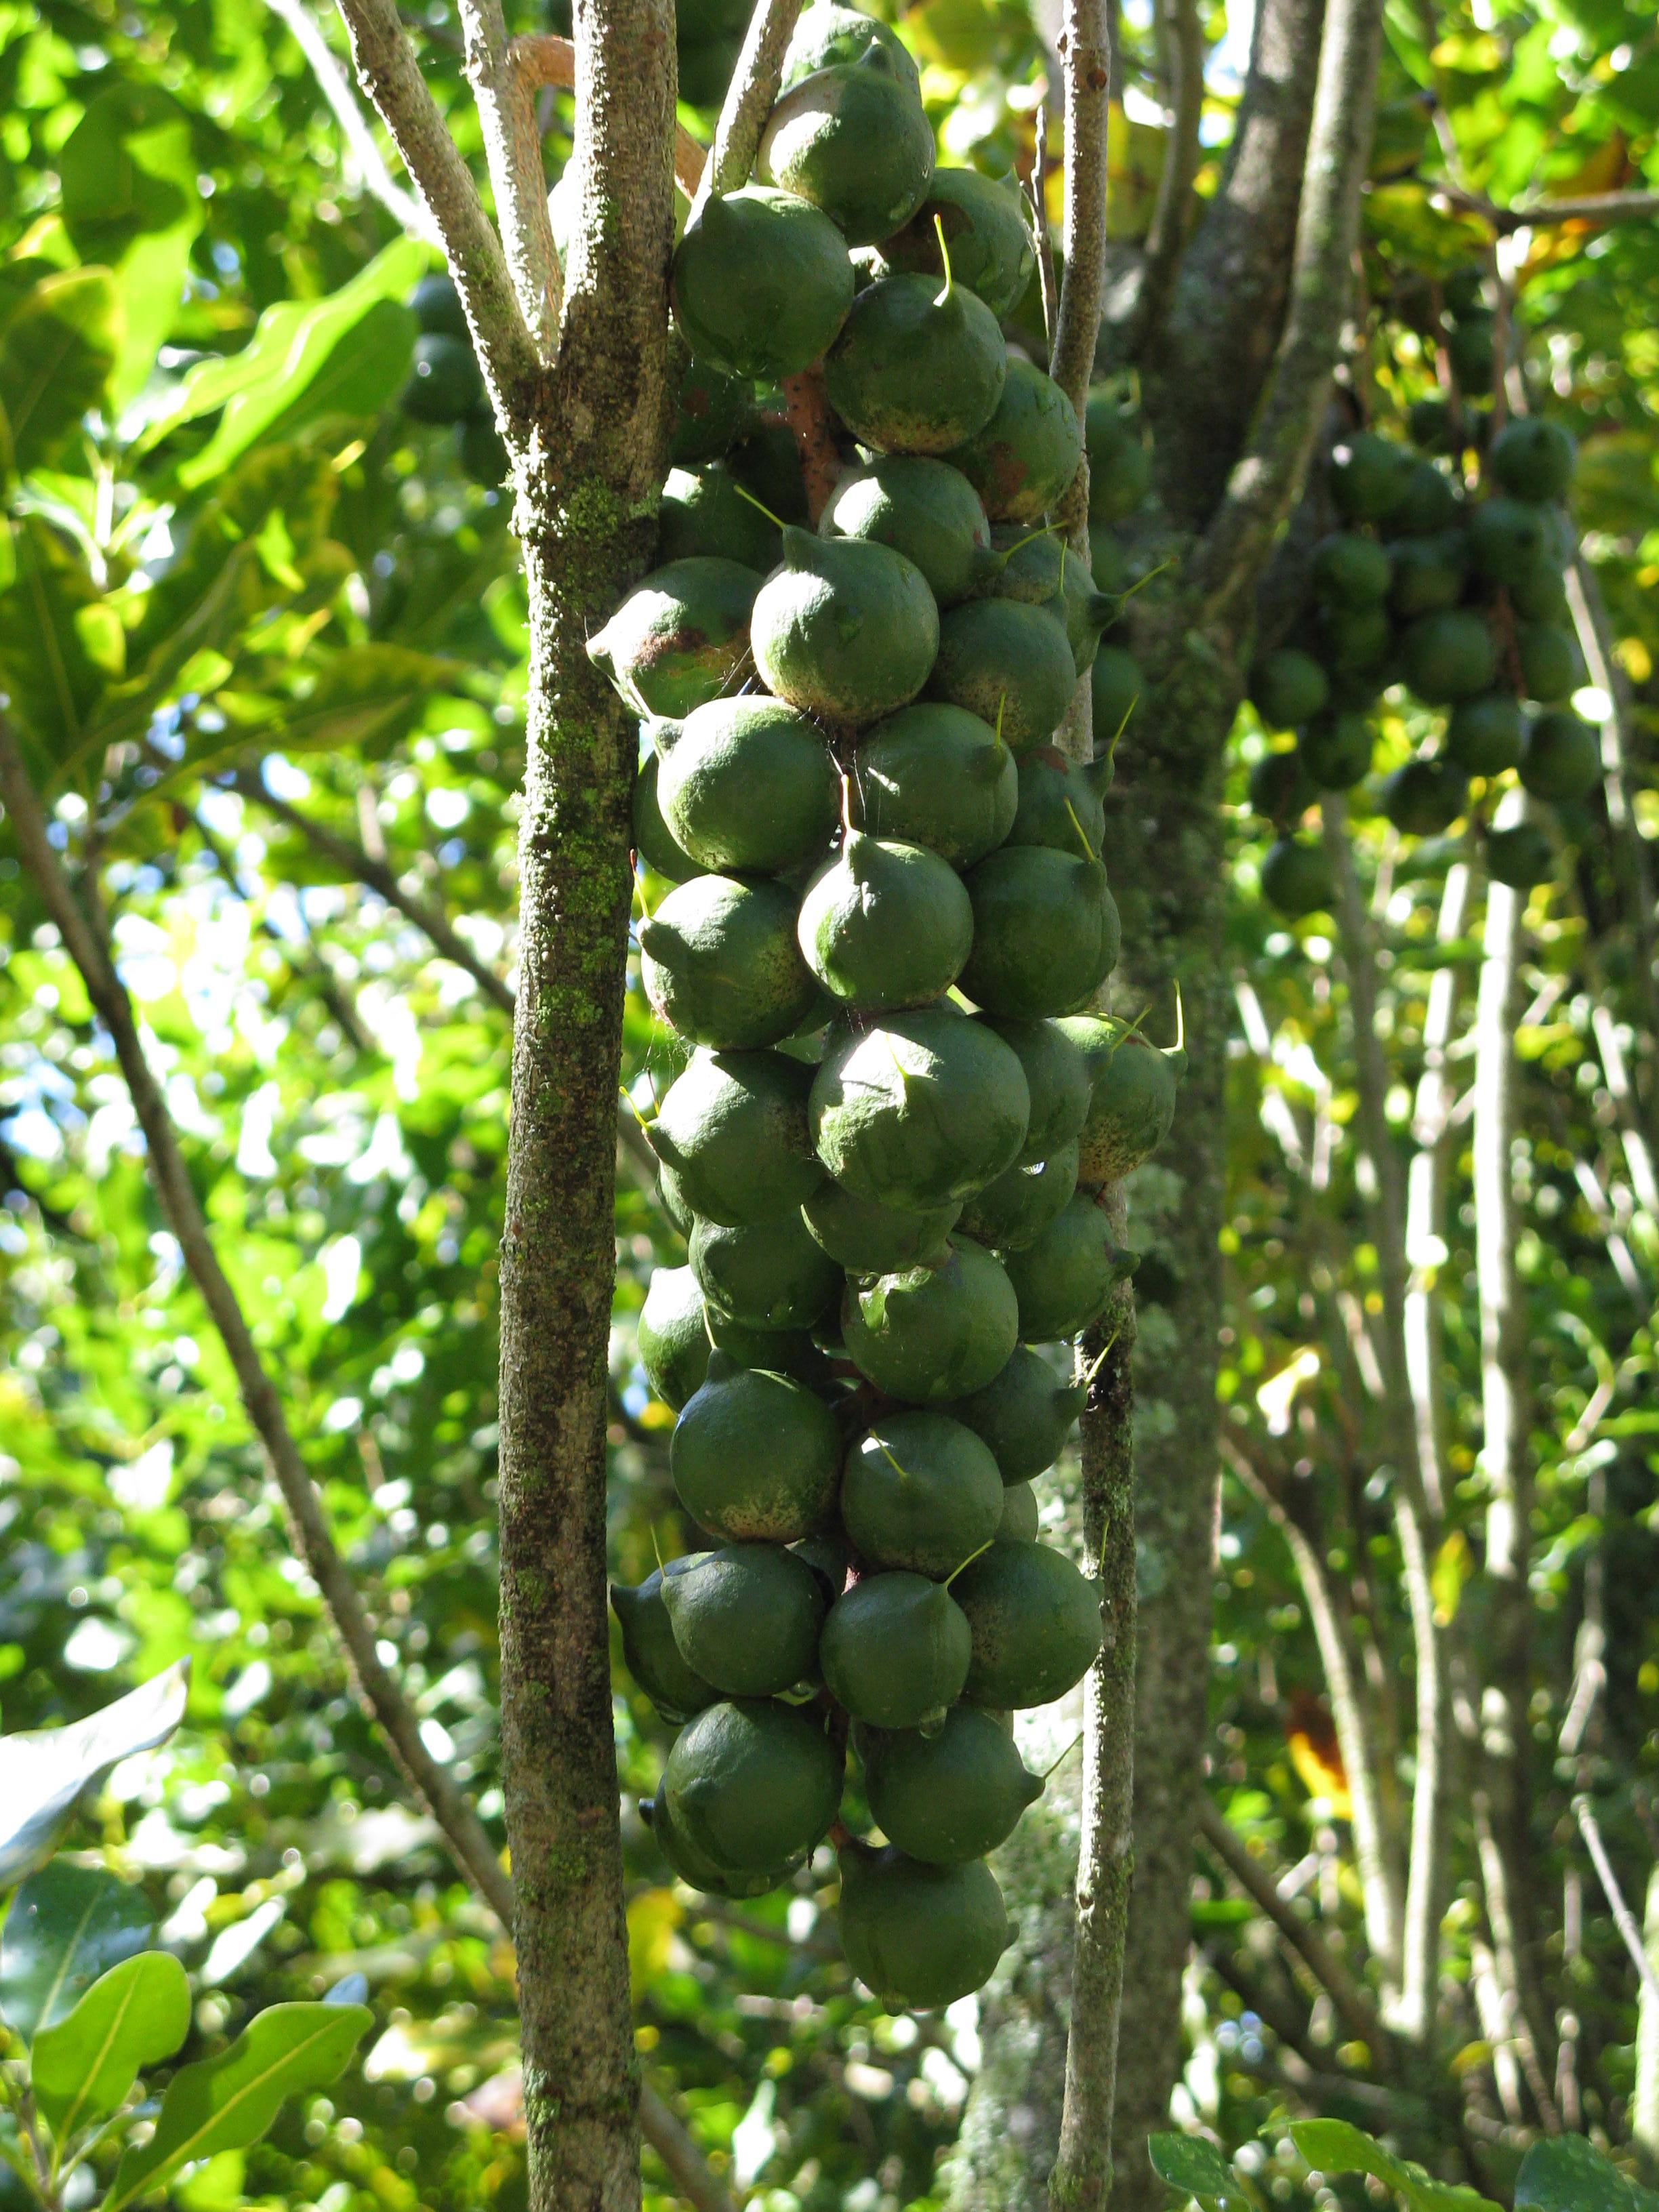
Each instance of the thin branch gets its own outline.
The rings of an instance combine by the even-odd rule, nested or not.
[[[253,924],[261,937],[272,945],[296,981],[311,983],[354,1050],[365,1058],[374,1055],[379,1048],[365,1030],[355,1006],[348,1000],[312,937],[301,913],[301,923],[311,954],[309,969],[296,960],[283,937],[264,915]],[[234,855],[214,834],[198,811],[188,817],[200,843],[237,899],[252,910],[254,902],[243,881]]]
[[[1390,1498],[1411,1620],[1416,1668],[1416,1760],[1400,1988],[1388,2007],[1391,2025],[1415,2041],[1428,2036],[1437,1990],[1449,1747],[1449,1685],[1443,1636],[1437,1620],[1427,1531],[1430,1520],[1410,1395],[1407,1352],[1405,1217],[1399,1158],[1385,1115],[1389,1073],[1377,1023],[1378,977],[1370,928],[1356,880],[1343,799],[1328,794],[1322,802],[1324,842],[1337,886],[1337,913],[1347,980],[1362,1133],[1373,1167],[1378,1196],[1372,1211],[1381,1292],[1385,1437],[1396,1468]]]
[[[304,837],[320,854],[349,877],[368,888],[423,932],[440,955],[466,972],[498,1010],[511,1018],[515,1004],[513,991],[471,951],[438,905],[406,890],[392,867],[370,857],[362,848],[323,827],[297,808],[275,796],[252,770],[239,770],[234,776],[234,787],[245,799],[262,807]]]
[[[1371,141],[1382,9],[1380,0],[1331,0],[1325,21],[1295,245],[1291,291],[1285,327],[1248,446],[1231,474],[1225,495],[1197,550],[1194,570],[1212,617],[1228,611],[1254,579],[1267,545],[1297,494],[1311,453],[1349,300],[1361,193]]]
[[[662,2162],[677,2190],[697,2212],[736,2212],[732,2197],[708,2166],[703,2155],[673,2111],[647,2080],[641,2081],[639,2106],[641,2131]]]
[[[717,121],[712,148],[691,209],[694,217],[711,194],[738,190],[748,180],[770,111],[777,98],[786,52],[800,12],[802,0],[763,0],[751,16]]]
[[[1130,359],[1139,358],[1159,328],[1166,313],[1186,238],[1188,208],[1202,155],[1200,136],[1204,94],[1205,37],[1196,0],[1158,0],[1170,76],[1171,124],[1135,295],[1132,330],[1123,349]]]
[[[349,37],[358,82],[386,125],[440,240],[499,414],[517,423],[528,417],[542,368],[497,234],[485,214],[474,181],[428,90],[392,0],[337,0]]]
[[[507,263],[529,330],[542,361],[550,361],[556,342],[561,279],[548,209],[548,190],[534,102],[514,65],[500,0],[458,0],[465,74],[473,91]]]
[[[365,190],[392,215],[402,228],[434,246],[439,243],[437,231],[425,209],[393,179],[339,63],[302,0],[266,0],[266,3],[288,29],[305,58],[362,175]]]
[[[0,791],[22,860],[112,1040],[145,1139],[151,1181],[184,1261],[226,1347],[250,1421],[259,1437],[289,1515],[297,1547],[341,1642],[361,1694],[386,1736],[397,1765],[439,1827],[459,1869],[504,1924],[510,1924],[513,1886],[493,1845],[450,1775],[426,1748],[416,1714],[378,1653],[376,1632],[328,1530],[321,1504],[231,1285],[220,1265],[161,1089],[145,1059],[131,1001],[98,930],[78,904],[48,836],[46,822],[9,723],[0,718]]]
[[[1133,1357],[1136,1327],[1132,1291],[1126,1282],[1084,1340],[1082,1357],[1094,1370],[1082,1426],[1084,1541],[1097,1571],[1103,1639],[1101,1653],[1085,1681],[1080,1832],[1065,2084],[1058,2151],[1048,2188],[1051,2212],[1099,2212],[1112,2194],[1118,2044],[1134,1849],[1133,1797],[1138,1610],[1135,1531]],[[1104,1200],[1111,1234],[1120,1244],[1127,1234],[1127,1204],[1121,1184],[1110,1187]]]
[[[1048,2190],[1051,2212],[1103,2212],[1112,2192],[1118,2049],[1133,1853],[1133,1765],[1137,1629],[1132,1355],[1136,1329],[1133,1291],[1126,1281],[1084,1343],[1093,1371],[1082,1425],[1084,1540],[1097,1577],[1104,1640],[1085,1683],[1081,1832],[1076,1884],[1070,2014],[1059,2146]],[[1058,47],[1063,62],[1066,133],[1063,230],[1066,269],[1051,332],[1049,373],[1071,401],[1081,429],[1094,366],[1104,274],[1110,35],[1104,0],[1064,0]],[[1088,466],[1086,454],[1056,516],[1080,560],[1088,560]],[[1073,756],[1086,758],[1093,750],[1090,686],[1078,685],[1060,742]],[[1101,1199],[1114,1243],[1127,1242],[1127,1201],[1121,1184],[1111,1186]],[[1039,256],[1048,248],[1042,161],[1035,173]]]
[[[1044,336],[1051,355],[1058,321],[1058,286],[1048,212],[1048,179],[1050,167],[1048,151],[1048,111],[1045,104],[1038,104],[1034,120],[1034,149],[1031,172],[1025,188],[1025,198],[1032,228]]]
[[[1442,1439],[1441,1336],[1438,1279],[1443,1256],[1449,1118],[1455,1094],[1448,1059],[1458,1003],[1461,969],[1449,961],[1436,969],[1431,982],[1423,1034],[1423,1066],[1415,1096],[1411,1132],[1416,1146],[1407,1175],[1404,1255],[1408,1272],[1404,1314],[1405,1358],[1425,1492],[1431,1511],[1437,1516],[1445,1510]],[[1436,945],[1444,949],[1462,933],[1471,877],[1469,865],[1460,860],[1449,867],[1437,922]]]
[[[519,76],[526,88],[548,87],[573,90],[575,84],[575,48],[570,40],[553,33],[528,33],[517,37],[511,41],[510,54]],[[706,156],[703,149],[684,125],[675,125],[674,168],[681,194],[690,200],[695,196],[702,175]]]
[[[846,468],[835,435],[835,419],[828,401],[822,368],[816,365],[781,380],[787,425],[794,439],[801,466],[809,520],[815,529]]]
[[[1604,224],[1649,221],[1659,216],[1659,191],[1618,191],[1571,198],[1535,200],[1519,206],[1503,208],[1485,196],[1438,178],[1430,185],[1433,194],[1461,210],[1475,215],[1502,236],[1526,228],[1545,228],[1566,223],[1581,223],[1598,227]]]
[[[1385,1105],[1390,1085],[1387,1055],[1378,1026],[1378,968],[1370,928],[1357,881],[1348,836],[1346,805],[1340,794],[1327,794],[1321,803],[1323,840],[1337,886],[1337,916],[1350,1003],[1350,1018],[1361,1133],[1375,1179],[1374,1231],[1384,1316],[1383,1348],[1402,1468],[1416,1469],[1417,1454],[1408,1415],[1403,1328],[1407,1283],[1404,1191],[1398,1149],[1388,1122]]]
[[[1104,275],[1109,85],[1108,34],[1103,0],[1065,0],[1060,47],[1063,61],[1065,99],[1065,183],[1062,240],[1064,266],[1048,373],[1072,401],[1081,422],[1094,368]],[[1071,522],[1075,496],[1062,508],[1061,521]],[[1085,471],[1080,506],[1086,517],[1087,488]]]
[[[1659,992],[1655,969],[1654,890],[1644,840],[1635,823],[1630,794],[1640,763],[1630,683],[1614,652],[1612,629],[1597,576],[1579,545],[1565,576],[1574,625],[1591,680],[1609,700],[1609,712],[1601,726],[1602,781],[1614,866],[1638,956],[1636,981],[1649,1034],[1659,1036]]]
[[[1213,1805],[1206,1792],[1200,1795],[1199,1817],[1202,1834],[1226,1869],[1271,1922],[1328,1994],[1350,2036],[1366,2044],[1379,2059],[1386,2051],[1386,2033],[1369,1998],[1316,1928],[1297,1913],[1279,1893],[1270,1874],[1250,1851]]]
[[[1574,1797],[1571,1807],[1617,1928],[1635,1966],[1644,1993],[1650,2002],[1659,2005],[1659,1975],[1646,1954],[1640,1930],[1620,1888],[1588,1798],[1581,1794]]]
[[[1332,1712],[1352,1802],[1354,1852],[1360,1879],[1368,1945],[1390,1978],[1400,1975],[1401,1896],[1398,1871],[1388,1849],[1378,1776],[1359,1684],[1350,1652],[1347,1626],[1340,1616],[1320,1547],[1293,1512],[1275,1470],[1270,1470],[1246,1434],[1224,1424],[1218,1435],[1222,1457],[1283,1534],[1301,1585],[1330,1696]]]

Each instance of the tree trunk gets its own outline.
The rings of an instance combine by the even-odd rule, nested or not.
[[[1134,1487],[1139,1590],[1134,1762],[1134,1864],[1119,2047],[1112,2205],[1164,2212],[1166,2193],[1150,2172],[1144,2138],[1163,2124],[1181,2061],[1180,1993],[1189,1937],[1188,1899],[1202,1771],[1218,1466],[1214,1406],[1220,1307],[1219,1234],[1224,1190],[1222,1096],[1230,1008],[1223,949],[1224,827],[1220,810],[1222,750],[1237,704],[1239,678],[1187,625],[1192,609],[1179,594],[1152,606],[1135,602],[1149,696],[1119,749],[1117,780],[1109,795],[1105,856],[1123,921],[1124,954],[1111,989],[1115,1007],[1132,1018],[1151,1005],[1147,1030],[1161,1043],[1173,1034],[1174,982],[1180,981],[1190,1059],[1170,1139],[1127,1182],[1127,1243],[1146,1255],[1135,1287]],[[1046,2183],[1059,2139],[1072,1951],[1070,1894],[1078,1855],[1077,1779],[1070,1780],[1060,1814],[1057,1780],[998,1863],[1019,1938],[981,2002],[982,2064],[969,2100],[947,2197],[953,2212],[1023,2212],[1048,2205]]]
[[[501,1522],[502,1737],[507,1822],[512,1854],[532,2212],[629,2212],[639,2203],[638,2088],[629,2002],[605,1607],[605,1437],[617,1092],[631,882],[632,721],[586,656],[586,642],[650,559],[665,454],[665,284],[672,242],[672,27],[657,0],[606,0],[602,10],[577,7],[576,42],[584,84],[574,149],[582,221],[569,256],[562,335],[550,403],[521,473],[518,523],[526,557],[532,649],[520,850],[521,930],[501,1284]]]
[[[1145,2137],[1166,2124],[1170,2096],[1182,2064],[1181,1988],[1190,1941],[1189,1897],[1203,1764],[1218,1479],[1215,1399],[1221,1308],[1219,1244],[1224,1180],[1223,1095],[1231,1008],[1223,942],[1224,828],[1220,809],[1222,753],[1237,703],[1237,678],[1199,638],[1170,623],[1178,643],[1121,752],[1118,782],[1108,810],[1106,857],[1123,919],[1125,952],[1116,1000],[1132,1016],[1150,1004],[1149,1032],[1161,1042],[1170,1031],[1174,983],[1180,983],[1189,1057],[1170,1137],[1130,1182],[1129,1244],[1146,1255],[1136,1285],[1139,1334],[1134,1365],[1135,1503],[1139,1589],[1134,1771],[1134,1865],[1120,2040],[1112,2207],[1164,2212],[1168,2193],[1150,2170]]]

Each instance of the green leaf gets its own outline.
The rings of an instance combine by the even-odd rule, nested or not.
[[[62,271],[40,280],[25,295],[0,332],[0,471],[26,472],[51,453],[101,400],[121,351],[124,337],[122,307],[117,284],[108,270],[94,267]]]
[[[76,752],[106,679],[90,651],[82,618],[101,597],[69,541],[37,515],[27,515],[9,532],[14,580],[0,605],[0,676],[27,732],[51,763],[64,760]]]
[[[46,1863],[82,1798],[99,1786],[118,1760],[161,1744],[173,1733],[184,1716],[189,1661],[182,1661],[103,1710],[66,1728],[0,1736],[0,1887],[8,1887]],[[4,1940],[9,1944],[18,1914],[15,1906]]]
[[[1499,2209],[1471,2188],[1437,2182],[1416,2163],[1397,2159],[1368,2134],[1344,2120],[1324,2119],[1293,2123],[1288,2130],[1297,2148],[1310,2166],[1322,2173],[1358,2172],[1376,2179],[1395,2191],[1416,2212],[1501,2212]]]
[[[188,2164],[248,2145],[264,2135],[287,2097],[325,2087],[339,2075],[373,2021],[367,2007],[297,2002],[276,2005],[260,2013],[228,2051],[179,2071],[166,2091],[154,2136],[148,2143],[124,2154],[102,2212],[115,2212],[137,2197],[161,2190]]]
[[[300,399],[281,415],[272,426],[274,434],[284,437],[326,416],[362,417],[378,416],[392,402],[406,380],[418,326],[412,311],[398,301],[386,299],[373,303],[358,325],[336,344]]]
[[[115,82],[96,94],[64,146],[58,161],[65,226],[82,260],[108,266],[118,283],[125,311],[125,338],[111,380],[112,398],[118,409],[136,394],[146,380],[180,307],[191,246],[205,219],[188,119],[169,95],[154,86]]]
[[[302,701],[265,694],[221,692],[216,702],[227,719],[227,729],[204,746],[195,747],[179,771],[199,775],[261,743],[290,755],[307,750],[363,747],[378,757],[414,726],[434,694],[456,686],[462,672],[453,663],[396,646],[372,643],[344,648],[328,658],[309,694]],[[162,778],[150,795],[167,790],[177,777]]]
[[[172,2057],[183,2043],[191,2022],[189,1982],[179,1960],[165,1952],[144,1952],[120,1962],[94,1983],[65,2020],[37,2033],[30,2058],[34,2100],[60,2144],[78,2129],[119,2110],[142,2069]]]
[[[176,401],[153,422],[142,443],[149,447],[179,426],[223,408],[223,419],[206,447],[179,467],[179,483],[191,489],[204,483],[223,471],[270,428],[292,410],[377,302],[402,298],[427,264],[427,249],[407,239],[395,241],[340,290],[318,301],[283,301],[262,313],[248,346],[234,357],[202,362],[185,378]]]
[[[1243,2203],[1246,2200],[1229,2165],[1214,2145],[1204,2138],[1172,2132],[1155,2134],[1148,2138],[1148,2152],[1154,2172],[1169,2185],[1207,2204]]]
[[[100,1869],[87,1869],[60,1860],[46,1866],[19,1888],[0,1937],[0,2017],[26,2040],[66,2017],[87,1990],[112,1967],[145,1948],[153,1934],[154,1917],[143,1893]]]
[[[1565,2136],[1538,2141],[1530,2148],[1522,2163],[1516,2184],[1515,2212],[1645,2212],[1659,2200],[1624,2177],[1598,2148],[1581,2136]]]

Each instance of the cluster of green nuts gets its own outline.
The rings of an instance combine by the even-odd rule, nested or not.
[[[1072,1689],[1100,1648],[1098,1595],[1062,1550],[1039,1540],[1036,1479],[1058,1458],[1085,1396],[1055,1352],[1097,1319],[1132,1262],[1114,1243],[1098,1196],[1168,1132],[1182,1060],[1090,1008],[1119,953],[1119,921],[1100,858],[1109,764],[1078,765],[1053,744],[1113,608],[1046,526],[1078,469],[1083,437],[1066,395],[1006,345],[1000,324],[1033,275],[1033,239],[1015,192],[971,172],[937,169],[913,63],[884,25],[822,0],[801,15],[751,185],[710,200],[690,221],[673,264],[675,319],[690,352],[662,513],[662,559],[589,647],[646,728],[635,834],[655,903],[636,930],[643,992],[688,1055],[648,1121],[665,1212],[688,1243],[688,1264],[656,1270],[639,1322],[639,1355],[652,1390],[678,1413],[670,1452],[678,1499],[709,1544],[612,1595],[631,1675],[678,1733],[647,1819],[673,1872],[706,1893],[750,1898],[784,1883],[831,1836],[841,1860],[841,1940],[853,1969],[890,2007],[941,2007],[982,1984],[1010,1937],[1001,1893],[986,1861],[1042,1789],[1014,1748],[1010,1716]],[[843,466],[812,529],[793,440],[766,421],[765,387],[820,364]],[[849,1747],[879,1843],[841,1820]]]
[[[1599,738],[1565,703],[1585,679],[1564,583],[1573,541],[1560,503],[1570,488],[1577,456],[1571,434],[1549,417],[1512,418],[1486,441],[1477,496],[1468,495],[1458,474],[1401,441],[1366,429],[1334,450],[1328,485],[1343,526],[1316,544],[1308,569],[1309,599],[1287,641],[1261,656],[1250,672],[1249,698],[1269,730],[1296,730],[1295,744],[1259,759],[1250,776],[1250,805],[1280,830],[1262,865],[1262,892],[1291,918],[1330,908],[1334,889],[1326,850],[1294,827],[1322,792],[1349,791],[1370,773],[1373,752],[1372,709],[1385,690],[1397,684],[1445,718],[1431,741],[1381,783],[1381,809],[1402,835],[1432,837],[1448,832],[1477,802],[1486,866],[1493,878],[1522,890],[1550,876],[1555,865],[1553,840],[1537,818],[1495,828],[1484,817],[1510,770],[1534,799],[1570,806],[1587,798],[1601,780]],[[1438,410],[1419,426],[1438,444],[1446,435]]]

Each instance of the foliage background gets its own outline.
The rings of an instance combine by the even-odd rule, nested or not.
[[[161,7],[0,5],[0,314],[52,272],[68,288],[76,347],[103,348],[118,401],[82,423],[65,380],[29,401],[7,487],[0,668],[64,836],[95,824],[93,846],[123,968],[215,1232],[433,1749],[451,1759],[498,1838],[492,1528],[495,1249],[505,1146],[514,798],[521,763],[523,599],[501,495],[463,474],[447,433],[418,428],[396,408],[413,323],[400,303],[424,261],[366,191],[298,46],[257,0]],[[368,1978],[378,2025],[365,2067],[179,2193],[188,2212],[247,2199],[326,2211],[512,2204],[520,2197],[510,1960],[394,1779],[292,1558],[225,1364],[150,1200],[125,1091],[71,969],[1,847],[5,940],[0,981],[0,1706],[8,1729],[76,1717],[185,1652],[196,1669],[186,1728],[167,1752],[118,1771],[79,1841],[154,1890],[167,1938],[208,1997],[198,2032],[229,2038],[253,2008]],[[1599,1008],[1652,1100],[1651,1043],[1627,939],[1611,918],[1601,824],[1572,823],[1582,856],[1528,915],[1522,1067],[1520,1260],[1537,1470],[1534,1723],[1547,1773],[1589,1581],[1603,1594],[1611,1675],[1592,1761],[1565,1779],[1595,1791],[1629,1892],[1654,1858],[1653,1291],[1659,1249],[1594,1025]],[[769,2212],[928,2208],[977,2053],[971,2000],[943,2021],[889,2021],[852,1985],[833,1946],[832,1891],[810,1885],[738,1912],[665,1885],[665,1869],[637,1821],[629,1829],[629,1937],[647,2063],[682,2093],[701,2141]],[[1384,1679],[1401,1667],[1394,1554],[1359,1455],[1342,1301],[1368,1296],[1373,1265],[1355,1183],[1352,1043],[1340,963],[1317,923],[1287,931],[1255,895],[1264,829],[1244,805],[1244,775],[1267,740],[1248,714],[1237,737],[1231,952],[1240,1023],[1231,1066],[1226,1415],[1293,1475],[1340,1487],[1331,1567],[1363,1595]],[[1410,143],[1368,205],[1368,269],[1376,298],[1424,266],[1451,265],[1479,230],[1436,212],[1413,162],[1498,201],[1659,180],[1659,35],[1650,11],[1604,3],[1389,10],[1389,91],[1433,89],[1446,143]],[[1539,231],[1515,268],[1532,361],[1583,447],[1577,517],[1611,612],[1636,728],[1659,727],[1659,237],[1650,226]],[[1213,1792],[1236,1826],[1295,1869],[1310,1908],[1340,1934],[1357,1923],[1357,1886],[1322,1720],[1323,1685],[1283,1540],[1245,1490],[1230,1484],[1216,1556]],[[1200,1880],[1180,2112],[1228,2142],[1261,2135],[1259,2164],[1272,2196],[1308,2201],[1281,2121],[1308,2099],[1268,2021],[1284,1992],[1261,1924],[1210,1869]],[[1042,23],[1013,0],[934,0],[908,12],[949,158],[1027,162],[1046,84]],[[624,1146],[613,1340],[613,1571],[634,1579],[684,1544],[667,1478],[665,1410],[649,1402],[634,1357],[634,1318],[652,1265],[682,1257]],[[1579,1994],[1577,2062],[1586,2124],[1627,2135],[1635,1979],[1599,1909],[1558,1788],[1542,1857],[1553,1968]],[[1391,1117],[1410,1116],[1429,978],[1474,942],[1433,947],[1435,907],[1453,854],[1401,849],[1380,816],[1356,808],[1354,848],[1384,955]],[[1443,1285],[1454,1524],[1436,1563],[1448,1614],[1480,1599],[1473,1564],[1483,1498],[1467,1149],[1457,1153]],[[1136,9],[1120,27],[1124,69],[1113,215],[1122,238],[1144,224],[1161,152],[1161,35]],[[1423,387],[1399,325],[1374,336],[1354,380],[1386,416]],[[421,52],[464,149],[475,150],[450,10],[422,13]],[[351,852],[443,909],[495,991],[361,879]],[[1249,25],[1208,9],[1212,149],[1225,140]],[[618,1674],[618,1746],[629,1794],[648,1792],[664,1732]],[[1326,2038],[1325,2103],[1380,2119],[1363,2055]],[[1458,1835],[1451,1960],[1459,1977],[1480,1939],[1465,1827]],[[0,323],[0,386],[13,424],[40,333]],[[642,1102],[665,1058],[641,1001],[630,1004],[626,1078]],[[568,150],[569,113],[550,100],[550,173]],[[218,356],[252,365],[220,414]],[[1645,836],[1659,812],[1642,764],[1634,805]],[[1387,720],[1380,768],[1421,732]]]

